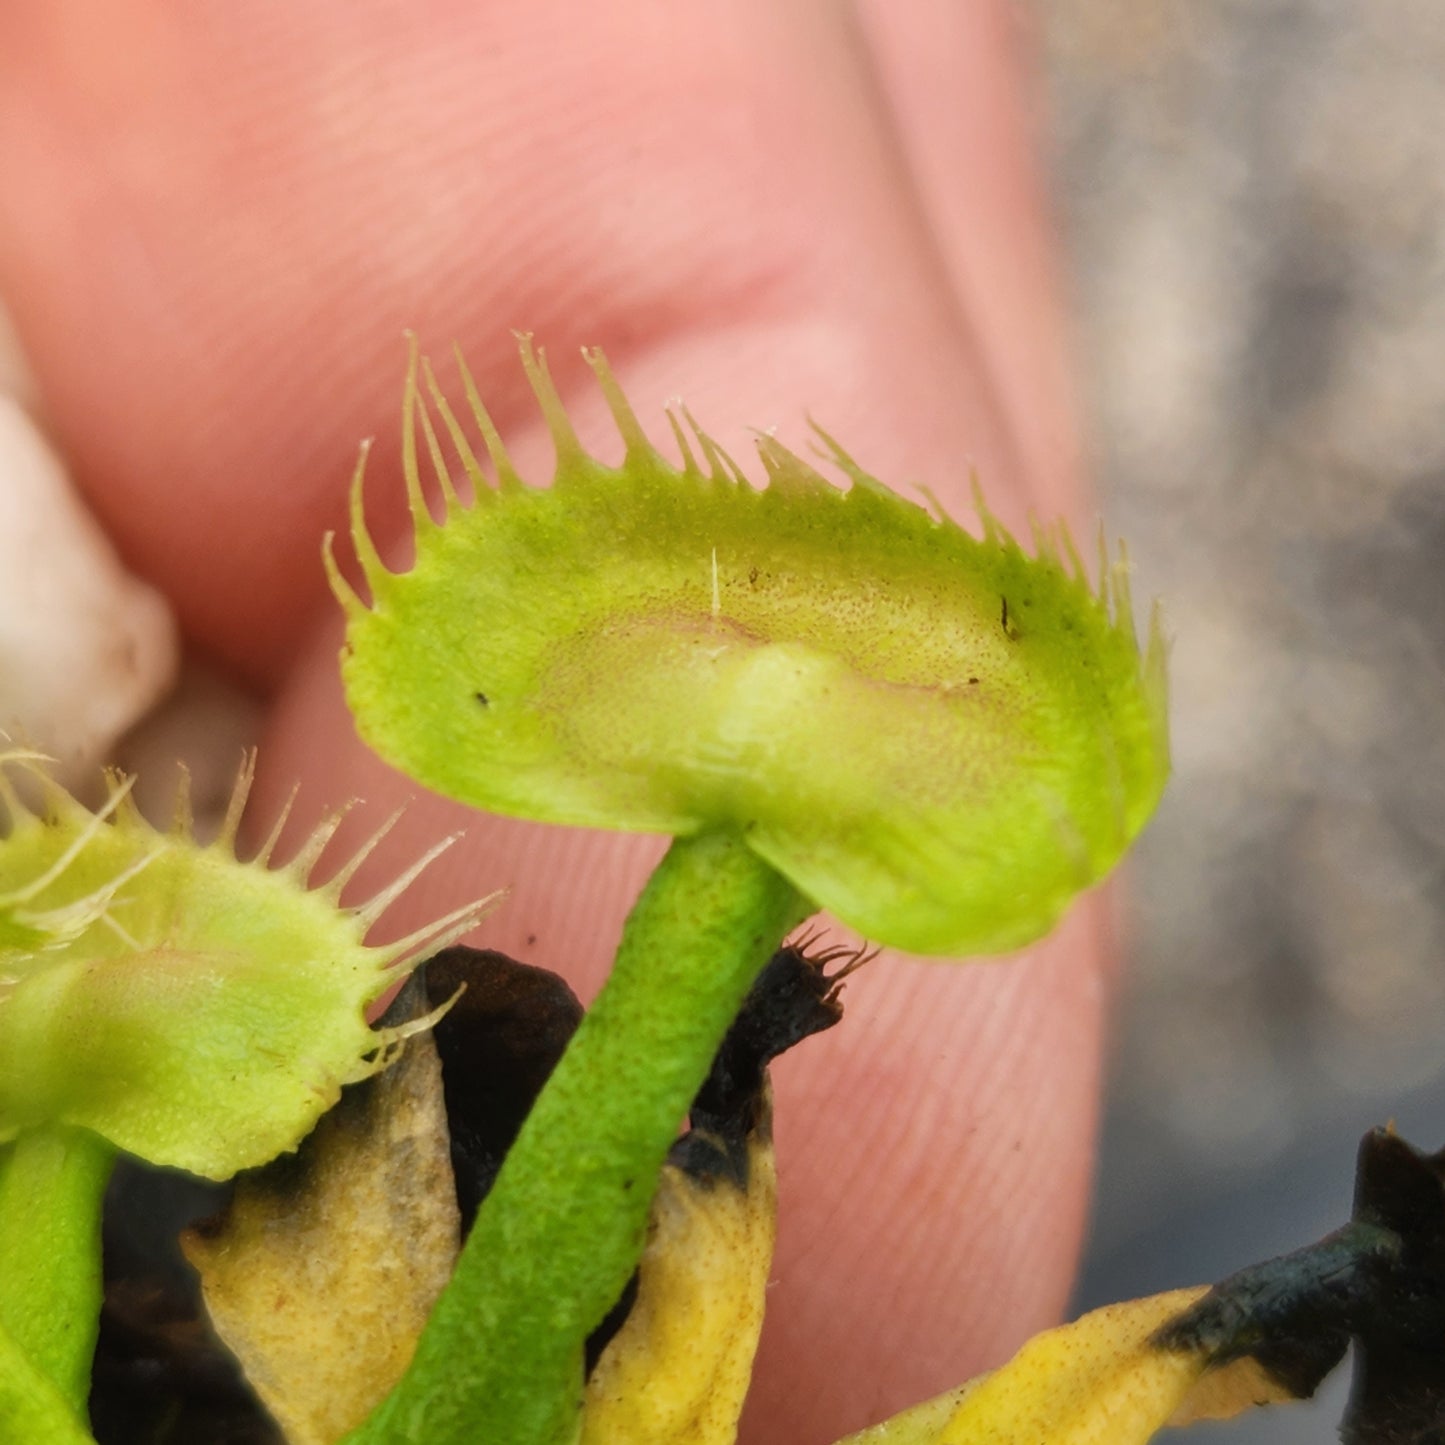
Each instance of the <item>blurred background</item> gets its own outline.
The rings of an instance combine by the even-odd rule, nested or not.
[[[1391,1119],[1420,1147],[1445,1145],[1445,997],[1441,874],[1445,848],[1445,114],[1445,11],[1436,0],[1033,0],[1046,66],[1047,131],[1055,192],[1070,254],[1079,357],[1102,507],[1137,559],[1136,596],[1162,595],[1173,640],[1176,777],[1133,865],[1128,997],[1117,1040],[1094,1238],[1077,1305],[1209,1280],[1313,1239],[1348,1217],[1355,1145],[1368,1126]],[[1191,1442],[1316,1442],[1331,1438],[1346,1380],[1321,1404],[1189,1433]]]

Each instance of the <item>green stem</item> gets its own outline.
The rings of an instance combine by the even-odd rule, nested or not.
[[[730,831],[676,840],[630,914],[610,977],[535,1105],[480,1212],[452,1279],[436,1306],[405,1377],[369,1420],[347,1438],[348,1445],[394,1445],[403,1441],[466,1445],[489,1441],[518,1445],[560,1445],[576,1435],[584,1340],[620,1295],[641,1253],[658,1172],[718,1046],[753,981],[782,938],[814,908]]]
[[[31,1128],[0,1153],[0,1325],[14,1350],[25,1356],[38,1374],[46,1376],[73,1413],[84,1419],[101,1302],[101,1207],[116,1152],[110,1144],[90,1132],[60,1124]],[[18,1388],[13,1375],[7,1382],[7,1396]]]
[[[0,1440],[45,1442],[49,1445],[95,1445],[94,1438],[52,1380],[20,1346],[9,1331],[0,1325]]]

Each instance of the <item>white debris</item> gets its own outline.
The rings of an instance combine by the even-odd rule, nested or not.
[[[77,780],[106,760],[116,738],[155,703],[173,682],[178,658],[177,630],[169,607],[159,593],[128,574],[102,530],[78,496],[56,454],[17,399],[0,394],[0,730],[55,757],[66,780]]]

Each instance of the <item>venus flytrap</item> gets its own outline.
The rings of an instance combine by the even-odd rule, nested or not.
[[[252,859],[241,863],[233,847],[250,781],[249,766],[236,787],[219,837],[203,847],[193,840],[183,789],[172,828],[158,832],[129,803],[127,782],[114,780],[106,806],[93,815],[35,766],[22,762],[44,789],[44,810],[30,811],[0,770],[0,795],[10,815],[10,830],[0,846],[0,928],[6,936],[0,999],[0,1143],[30,1128],[60,1124],[89,1130],[143,1159],[220,1180],[294,1147],[339,1095],[341,1086],[382,1069],[407,1030],[379,1037],[366,1025],[366,1009],[408,970],[420,947],[469,925],[479,910],[472,905],[383,949],[362,941],[373,922],[435,856],[434,852],[369,901],[352,908],[339,907],[340,892],[373,845],[369,844],[323,883],[311,887],[310,873],[340,820],[330,818],[285,865],[270,867],[280,825]]]
[[[377,949],[363,943],[369,926],[430,859],[359,907],[341,907],[339,893],[376,840],[326,881],[312,886],[310,874],[339,819],[324,823],[286,865],[270,865],[280,824],[255,858],[240,862],[234,844],[250,779],[249,765],[239,780],[218,839],[202,847],[192,836],[184,787],[169,831],[152,828],[130,801],[128,781],[112,777],[105,805],[92,813],[52,780],[42,759],[18,749],[0,756],[0,798],[9,832],[0,841],[0,1330],[0,1436],[62,1440],[58,1400],[83,1421],[100,1292],[98,1219],[105,1185],[116,1151],[219,1180],[294,1148],[339,1096],[342,1086],[383,1069],[407,1035],[428,1021],[378,1033],[367,1026],[366,1011],[414,962],[420,948],[458,936],[475,921],[480,905],[466,907],[397,943]],[[53,1433],[16,1434],[35,1411],[51,1421]],[[11,779],[23,772],[42,800],[32,809]]]
[[[558,469],[549,489],[519,479],[469,379],[466,391],[497,480],[491,483],[429,373],[431,395],[473,494],[460,498],[412,368],[406,399],[404,466],[417,547],[410,571],[389,571],[368,534],[357,473],[350,530],[370,598],[362,599],[327,553],[333,585],[348,615],[342,675],[363,738],[421,783],[482,808],[546,821],[666,833],[675,841],[629,918],[614,970],[508,1155],[402,1383],[351,1442],[506,1440],[511,1445],[561,1445],[577,1436],[583,1341],[620,1293],[640,1254],[658,1171],[713,1054],[757,973],[792,925],[822,907],[880,943],[931,954],[1014,948],[1048,931],[1073,896],[1109,870],[1154,809],[1167,772],[1163,647],[1154,624],[1142,654],[1134,637],[1124,562],[1105,562],[1096,593],[1066,538],[1041,533],[1032,558],[985,512],[982,538],[889,493],[825,436],[828,452],[853,485],[844,493],[771,438],[758,442],[769,486],[752,490],[733,463],[695,424],[673,421],[681,469],[652,448],[600,356],[589,355],[627,450],[620,468],[605,467],[581,448],[540,357],[524,342],[521,356],[555,443]],[[434,518],[418,465],[419,437],[429,455],[444,517]]]
[[[758,442],[769,485],[759,492],[693,422],[672,420],[682,466],[653,450],[598,353],[590,358],[627,449],[616,469],[582,451],[540,357],[524,342],[522,358],[557,448],[554,486],[536,489],[517,477],[468,377],[466,390],[497,481],[491,483],[429,371],[426,385],[474,495],[460,497],[413,365],[406,392],[404,465],[417,546],[411,570],[389,571],[367,533],[358,471],[351,524],[367,600],[326,560],[349,621],[342,670],[362,735],[419,780],[483,808],[556,822],[664,832],[675,840],[629,917],[612,975],[589,1015],[555,975],[461,947],[434,958],[373,1027],[369,1009],[419,958],[470,928],[483,902],[382,949],[365,945],[367,929],[441,848],[365,904],[343,907],[340,893],[381,836],[321,883],[311,876],[341,818],[325,821],[287,864],[271,863],[284,818],[249,862],[235,856],[248,766],[214,844],[194,840],[183,790],[169,830],[145,823],[118,777],[95,812],[65,793],[35,753],[0,750],[0,1419],[0,1439],[83,1445],[99,1296],[101,1197],[118,1151],[220,1180],[247,1169],[226,1216],[187,1236],[216,1327],[291,1440],[368,1445],[488,1441],[516,1445],[732,1445],[762,1313],[774,1231],[769,1061],[840,1017],[839,984],[864,956],[777,943],[804,916],[824,907],[885,945],[936,953],[1002,950],[1038,936],[1118,858],[1154,808],[1167,771],[1163,655],[1156,625],[1137,646],[1122,555],[1092,590],[1066,536],[1040,533],[1029,557],[981,506],[982,537],[889,494],[821,432],[827,453],[853,484],[845,494],[770,438]],[[1218,1283],[1107,1307],[1033,1339],[999,1369],[838,1445],[1144,1445],[1158,1429],[1308,1395],[1355,1341],[1356,1384],[1342,1430],[1356,1443],[1438,1439],[1445,1414],[1445,1159],[1377,1129],[1361,1144],[1353,1218],[1321,1242]],[[433,516],[418,462],[424,445],[445,515]]]

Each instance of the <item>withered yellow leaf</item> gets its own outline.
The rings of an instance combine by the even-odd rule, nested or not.
[[[348,1090],[295,1155],[238,1180],[233,1204],[217,1230],[192,1232],[184,1241],[186,1254],[201,1274],[205,1303],[217,1332],[239,1359],[257,1392],[293,1445],[331,1445],[365,1418],[403,1373],[434,1301],[449,1277],[459,1248],[459,1224],[437,1056],[430,1036],[420,1033],[407,1041],[402,1057],[386,1072]]]
[[[1230,1417],[1252,1406],[1295,1399],[1297,1393],[1248,1354],[1224,1360],[1202,1338],[1192,1347],[1165,1343],[1160,1334],[1211,1292],[1205,1287],[1182,1289],[1100,1308],[1073,1322],[1033,1337],[1004,1367],[851,1437],[837,1445],[1144,1445],[1163,1426]]]
[[[640,1263],[637,1298],[622,1328],[605,1349],[587,1384],[581,1445],[733,1445],[761,1326],[775,1234],[776,1180],[771,1140],[754,1135],[749,1144],[746,1188],[727,1176],[699,1180],[672,1164],[666,1165],[650,1218],[648,1244]]]

